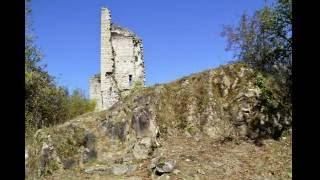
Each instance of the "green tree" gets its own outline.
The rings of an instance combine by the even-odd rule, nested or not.
[[[87,112],[93,111],[95,107],[95,102],[87,99],[86,98],[83,92],[79,89],[75,89],[72,94],[69,98],[68,103],[69,110],[69,114],[68,118],[70,119]]]
[[[254,13],[251,17],[245,13],[241,16],[240,23],[236,26],[225,26],[221,36],[226,37],[228,41],[226,50],[233,50],[236,58],[245,62],[255,68],[262,71],[276,75],[288,89],[289,94],[291,94],[292,70],[292,0],[278,0],[274,6],[267,6],[254,12]]]
[[[71,96],[66,87],[61,87],[56,84],[55,78],[48,73],[45,68],[45,65],[40,65],[42,58],[43,58],[41,53],[34,43],[35,36],[33,34],[32,28],[30,20],[31,16],[30,0],[26,0],[26,7],[25,14],[26,18],[25,33],[25,85],[25,113],[26,135],[27,140],[37,129],[61,123],[78,115],[94,110],[95,104],[87,99],[80,90],[76,90]]]

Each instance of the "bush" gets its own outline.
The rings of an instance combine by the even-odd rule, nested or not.
[[[292,81],[292,0],[277,0],[275,5],[269,7],[267,6],[254,12],[254,13],[251,17],[245,13],[241,16],[240,23],[236,26],[225,26],[221,35],[227,37],[227,50],[233,50],[236,58],[242,60],[255,69],[273,74],[283,85],[288,95],[288,101],[291,101]]]
[[[86,99],[83,92],[79,89],[75,89],[72,94],[69,98],[68,101],[68,119],[70,119],[85,113],[93,111],[95,109],[96,103],[95,101]]]
[[[136,92],[142,90],[144,87],[142,82],[140,81],[135,81],[131,90],[131,92]]]

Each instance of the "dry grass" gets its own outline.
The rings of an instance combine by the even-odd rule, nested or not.
[[[232,141],[223,143],[216,142],[206,137],[202,137],[198,142],[193,138],[187,138],[184,136],[179,136],[177,137],[171,137],[169,141],[162,141],[163,146],[159,153],[163,153],[163,156],[168,159],[173,159],[177,161],[177,169],[181,171],[176,175],[171,173],[170,175],[172,179],[194,179],[196,175],[201,179],[232,179],[236,180],[241,179],[292,179],[289,175],[291,173],[292,165],[292,146],[291,136],[287,136],[285,140],[276,141],[274,140],[269,140],[265,141],[265,145],[261,147],[256,146],[251,143],[242,141],[237,143]],[[147,162],[144,171],[138,171],[131,175],[148,177]],[[197,169],[201,169],[206,174],[200,174]]]

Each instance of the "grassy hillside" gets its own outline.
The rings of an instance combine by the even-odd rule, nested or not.
[[[198,174],[201,178],[216,177],[215,179],[236,179],[236,177],[251,178],[288,178],[291,166],[291,148],[289,131],[291,126],[291,105],[283,100],[284,95],[280,87],[272,77],[264,75],[253,70],[240,63],[236,63],[184,77],[173,82],[135,90],[108,110],[95,113],[89,113],[71,120],[64,124],[50,128],[42,129],[37,132],[33,142],[27,145],[28,152],[27,169],[29,178],[36,177],[52,178],[73,177],[77,179],[86,177],[110,179],[127,177],[131,175],[145,179],[156,178],[148,166],[152,158],[163,156],[176,161],[175,168],[181,173],[173,173],[169,176],[195,179],[194,173]],[[225,172],[206,167],[213,166],[210,161],[204,161],[206,155],[208,159],[215,159],[224,163]],[[260,156],[267,159],[259,161],[259,167],[252,167],[257,160],[251,162],[250,158]],[[274,167],[273,162],[278,158],[282,163]],[[250,159],[240,158],[239,152],[241,152]],[[284,132],[286,133],[286,141],[280,139]],[[263,147],[260,147],[265,139],[268,139]],[[186,163],[181,159],[188,159],[191,161]],[[193,154],[194,159],[186,157]],[[264,171],[271,171],[271,175]],[[229,148],[235,149],[232,153]],[[239,163],[232,166],[235,161]],[[242,169],[242,164],[246,164]]]

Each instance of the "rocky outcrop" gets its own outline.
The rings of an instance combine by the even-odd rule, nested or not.
[[[169,140],[178,134],[194,138],[194,141],[200,141],[204,137],[208,137],[213,140],[220,141],[231,139],[240,139],[257,140],[280,137],[281,133],[291,127],[291,108],[282,101],[281,87],[270,77],[263,76],[242,64],[237,63],[192,75],[164,85],[158,85],[133,92],[107,110],[99,112],[86,114],[59,126],[41,130],[35,135],[35,143],[28,148],[29,157],[27,165],[28,173],[39,176],[49,174],[57,170],[70,169],[78,167],[88,174],[106,174],[121,175],[129,173],[137,169],[139,162],[148,159],[154,155],[154,150],[161,146],[158,139],[163,138]],[[174,172],[175,163],[169,161],[155,163],[151,168],[159,174]],[[202,175],[205,171],[199,170],[198,174]]]

